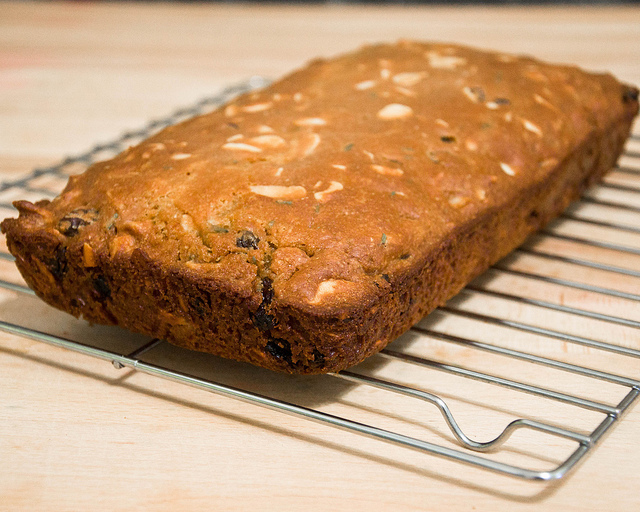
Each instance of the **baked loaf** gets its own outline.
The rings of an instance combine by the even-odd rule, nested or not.
[[[615,164],[638,108],[638,91],[604,74],[589,74],[577,68],[545,64],[534,59],[480,51],[464,47],[406,42],[378,45],[329,60],[318,60],[263,90],[247,94],[212,113],[176,125],[69,180],[64,192],[52,201],[14,203],[21,216],[2,222],[8,245],[24,278],[42,299],[56,307],[96,323],[115,324],[186,347],[284,372],[313,374],[345,369],[378,351],[553,218]]]

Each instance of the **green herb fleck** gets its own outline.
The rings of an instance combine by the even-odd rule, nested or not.
[[[217,225],[211,225],[211,230],[216,233],[223,233],[221,234],[227,233],[230,231],[225,227],[221,225],[215,224]]]
[[[381,245],[385,246],[387,243],[387,235],[384,233],[383,232],[381,239]]]
[[[319,213],[321,205],[319,204],[321,203],[317,203],[314,208],[315,213]]]
[[[276,200],[277,205],[278,204],[291,205],[294,203],[292,201],[288,200]]]
[[[111,230],[114,226],[115,221],[119,216],[119,215],[116,211],[112,217],[109,222],[109,223],[106,227],[107,230]]]
[[[456,141],[456,138],[453,136],[449,135],[445,135],[440,137],[442,142],[448,143],[452,143]]]
[[[396,191],[392,191],[390,194],[391,197],[394,197],[396,195]]]
[[[491,128],[491,123],[483,122],[481,125],[481,129],[484,130]]]
[[[354,143],[350,143],[348,144],[344,147],[344,151],[349,151],[354,147]]]
[[[470,90],[472,94],[476,97],[478,102],[484,102],[486,98],[485,92],[483,91],[485,90],[480,87],[471,87]]]
[[[426,153],[428,158],[433,162],[436,163],[440,163],[440,161],[436,155],[437,154],[433,151],[429,151]]]

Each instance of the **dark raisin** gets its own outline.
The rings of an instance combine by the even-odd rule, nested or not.
[[[446,143],[452,143],[456,141],[456,139],[454,136],[446,135],[445,136],[441,136],[441,141],[445,142]]]
[[[104,276],[98,274],[93,280],[93,284],[94,288],[98,295],[100,299],[105,299],[109,298],[111,294],[111,290],[108,282]]]
[[[68,263],[66,256],[66,247],[62,246],[58,246],[56,252],[55,257],[47,261],[47,266],[49,270],[54,277],[57,281],[61,281],[67,271]]]
[[[405,253],[399,256],[400,261],[401,260],[405,260],[410,258],[410,253]]]
[[[292,353],[291,348],[289,342],[283,339],[277,338],[273,338],[268,341],[265,347],[265,351],[272,356],[278,359],[283,360],[289,364],[292,364]]]
[[[273,299],[274,293],[271,279],[265,276],[262,280],[262,290],[263,304],[270,304]]]
[[[83,219],[76,217],[65,218],[61,220],[59,225],[59,229],[64,235],[69,237],[74,236],[77,234],[79,228],[87,224]]]
[[[494,103],[495,103],[499,105],[508,105],[511,103],[509,99],[500,97],[494,99]]]
[[[325,358],[324,355],[314,348],[313,353],[314,360],[313,362],[313,366],[316,367],[320,367],[324,366],[325,362]]]
[[[206,311],[206,305],[204,300],[200,297],[192,297],[188,300],[191,307],[200,318],[204,318]]]
[[[390,278],[388,274],[382,274],[381,276],[383,279],[389,283],[391,282]]]
[[[639,94],[639,90],[633,87],[625,87],[623,91],[622,97],[622,101],[625,103],[630,103],[639,101],[638,100]]]
[[[258,244],[260,240],[253,232],[249,231],[245,231],[236,239],[236,246],[243,248],[254,249],[258,249]]]
[[[73,211],[64,216],[60,221],[58,225],[58,230],[66,236],[71,237],[75,236],[81,227],[88,225],[98,219],[98,212],[93,209],[87,209],[81,208]]]
[[[268,331],[274,327],[274,319],[271,315],[267,313],[264,303],[259,306],[257,310],[253,316],[253,323],[255,327],[262,331]]]

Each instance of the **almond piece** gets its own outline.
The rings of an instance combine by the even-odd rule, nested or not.
[[[413,114],[413,110],[408,106],[401,104],[396,103],[392,103],[387,105],[378,111],[377,115],[380,119],[387,120],[401,119],[409,117]]]
[[[290,186],[268,185],[254,185],[256,186],[250,186],[250,191],[258,195],[275,199],[291,200],[300,199],[306,196],[307,192],[305,188],[301,186]]]

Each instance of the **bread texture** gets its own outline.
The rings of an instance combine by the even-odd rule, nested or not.
[[[16,202],[20,217],[2,222],[9,249],[29,286],[49,304],[92,322],[118,325],[190,348],[284,372],[308,374],[340,371],[379,351],[419,319],[455,295],[469,282],[557,215],[615,164],[638,109],[638,91],[606,74],[591,74],[574,67],[545,64],[537,60],[456,46],[402,41],[371,46],[330,60],[317,60],[261,91],[246,94],[211,113],[168,128],[109,161],[98,163],[73,178],[54,201]]]

